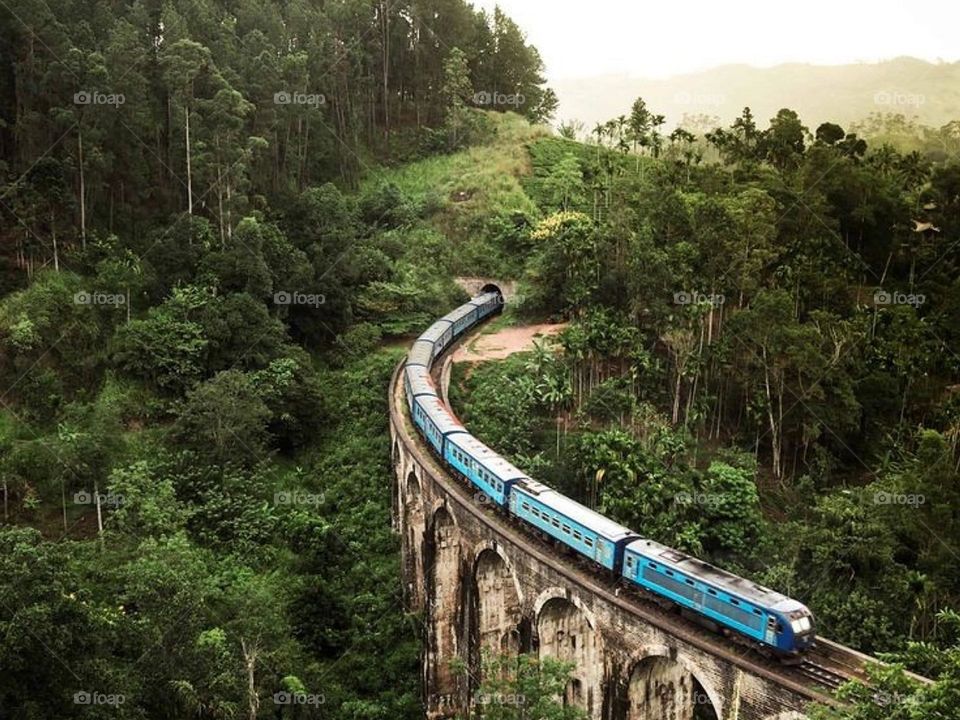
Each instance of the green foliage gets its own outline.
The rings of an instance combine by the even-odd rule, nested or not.
[[[158,391],[171,394],[182,394],[200,378],[203,372],[203,355],[208,344],[200,324],[188,318],[184,304],[178,297],[165,304],[150,310],[144,319],[135,320],[119,329],[113,341],[112,358],[117,369],[123,374],[143,381]]]
[[[246,465],[253,465],[265,458],[267,442],[267,425],[271,413],[258,393],[252,377],[238,370],[226,370],[189,391],[172,432],[174,440],[180,445],[192,450],[213,466],[221,466],[231,461]]]
[[[538,658],[528,654],[512,655],[500,655],[484,654],[481,672],[482,679],[473,696],[473,705],[476,714],[463,717],[480,717],[492,720],[521,720],[525,718],[536,718],[546,720],[581,720],[587,716],[584,710],[563,700],[570,682],[573,666],[551,657]],[[458,665],[453,670],[463,670]]]

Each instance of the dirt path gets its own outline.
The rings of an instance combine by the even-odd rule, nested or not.
[[[471,362],[503,359],[515,353],[532,349],[535,340],[552,336],[562,331],[568,325],[564,324],[542,324],[514,327],[508,327],[493,333],[479,335],[455,350],[452,362]]]

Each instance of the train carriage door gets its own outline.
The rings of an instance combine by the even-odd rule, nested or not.
[[[695,586],[694,586],[692,595],[692,599],[698,609],[702,610],[704,607],[704,594],[702,590]]]
[[[613,549],[610,543],[602,539],[598,538],[596,557],[597,562],[606,567],[612,566],[613,558]]]
[[[778,623],[776,617],[768,614],[764,634],[764,641],[771,645],[777,645],[777,640],[776,636]]]

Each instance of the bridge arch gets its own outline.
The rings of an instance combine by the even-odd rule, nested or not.
[[[564,702],[584,709],[589,717],[599,720],[603,707],[603,694],[604,654],[603,639],[597,628],[596,621],[577,598],[561,591],[559,595],[551,589],[542,594],[535,606],[538,651],[539,657],[550,657],[574,664],[572,675],[564,694]]]
[[[629,667],[627,692],[628,692],[627,720],[717,720],[722,717],[723,706],[721,696],[696,670],[695,665],[672,648],[665,645],[651,645],[643,648],[632,658]]]
[[[487,541],[480,544],[476,549],[473,570],[473,581],[476,589],[477,607],[477,641],[481,655],[486,652],[496,655],[515,655],[521,651],[521,632],[523,596],[519,580],[509,559],[495,543]]]
[[[407,584],[407,596],[412,602],[413,606],[419,608],[423,607],[424,569],[423,541],[426,530],[424,504],[421,484],[416,472],[417,468],[414,464],[407,473],[401,487],[400,505],[403,521],[401,526],[403,534],[403,542],[410,552],[406,557],[407,566],[412,575],[412,582]]]

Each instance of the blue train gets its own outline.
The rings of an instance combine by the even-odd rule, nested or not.
[[[609,571],[613,576],[697,617],[703,624],[721,631],[736,633],[783,657],[796,657],[810,648],[815,640],[814,618],[809,609],[797,601],[642,536],[529,477],[496,452],[471,435],[439,397],[430,375],[431,366],[455,341],[491,315],[501,311],[504,299],[498,290],[489,289],[435,322],[412,346],[403,370],[405,394],[412,422],[442,462],[492,504],[550,538]]]

